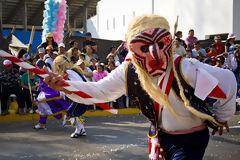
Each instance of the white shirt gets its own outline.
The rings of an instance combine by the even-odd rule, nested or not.
[[[177,47],[178,46],[174,46],[174,52],[177,54],[181,56],[185,56],[186,55],[186,51],[184,47],[180,45]]]
[[[235,78],[232,72],[228,70],[222,69],[204,64],[195,59],[190,59],[186,58],[182,61],[181,66],[183,75],[192,87],[195,88],[196,83],[197,79],[197,69],[200,67],[205,70],[214,77],[218,80],[218,85],[223,91],[227,97],[226,99],[217,99],[216,103],[214,103],[214,108],[213,112],[216,114],[217,120],[222,121],[228,121],[235,111],[236,88],[236,83]],[[126,80],[125,74],[127,66],[127,62],[125,60],[121,65],[111,72],[108,76],[97,82],[86,82],[88,83],[77,81],[67,81],[71,86],[88,94],[95,98],[84,99],[74,94],[68,95],[67,96],[74,101],[81,103],[89,104],[96,103],[102,103],[112,101],[120,97],[121,95],[126,94]],[[168,97],[170,102],[175,111],[185,117],[190,118],[190,121],[184,121],[180,120],[173,116],[165,109],[163,109],[162,116],[159,122],[160,127],[168,131],[184,130],[201,125],[204,120],[201,119],[195,116],[189,111],[185,107],[183,103],[177,98],[171,89]],[[168,68],[166,75],[172,70]],[[163,82],[163,89],[166,84],[166,82]],[[168,66],[171,67],[171,65]]]
[[[45,62],[46,63],[50,64],[52,70],[53,65],[53,61],[55,61],[50,57],[46,59]]]

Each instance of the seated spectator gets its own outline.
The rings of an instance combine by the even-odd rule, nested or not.
[[[45,49],[43,48],[39,48],[38,51],[39,58],[42,60],[44,60],[44,57],[46,53],[45,54]]]
[[[107,69],[108,73],[109,73],[115,69],[116,67],[114,63],[110,62],[109,62],[107,66]]]
[[[84,48],[86,48],[86,55],[85,53],[86,56],[85,57],[86,61],[90,63],[90,60],[93,58],[97,59],[98,58],[97,54],[94,54],[94,48],[93,50],[92,46],[88,45]]]
[[[51,52],[53,49],[54,48],[50,45],[46,47],[48,48],[45,49],[45,53],[46,53],[43,59],[44,61],[50,57]]]
[[[234,47],[234,43],[236,36],[233,34],[229,34],[227,40],[225,44],[225,52],[229,52],[233,53]]]
[[[201,48],[200,43],[200,41],[196,41],[195,43],[194,41],[194,49],[192,51],[192,57],[195,58],[199,59],[200,61],[204,59],[206,57],[206,53],[205,49]]]
[[[72,51],[72,56],[70,58],[71,61],[74,65],[79,59],[79,57],[78,50],[79,52],[78,48],[73,48]]]
[[[185,41],[186,45],[187,45],[187,49],[192,49],[190,50],[194,49],[194,43],[198,40],[195,36],[194,38],[194,30],[192,29],[190,30],[189,31],[188,36]]]
[[[186,49],[186,58],[192,58],[192,50],[188,49],[187,51]]]
[[[86,58],[85,54],[80,54],[79,57],[79,59],[83,60],[85,64],[85,66],[89,67],[90,65],[91,64],[87,61],[86,60],[85,56]]]
[[[64,43],[60,43],[58,46],[58,51],[59,55],[65,55],[66,57],[65,48],[65,44]]]
[[[72,57],[72,52],[73,48],[79,48],[78,45],[78,43],[74,40],[72,40],[72,42],[71,40],[69,44],[70,48],[67,52],[67,57],[70,57],[68,58]],[[78,54],[81,54],[80,50],[78,50]]]
[[[93,57],[90,61],[90,66],[89,67],[92,71],[96,70],[96,64],[98,61],[94,58]]]
[[[84,71],[84,75],[88,81],[92,81],[93,74],[92,70],[88,67],[87,68],[83,60],[81,59],[79,59],[76,64],[77,65]]]
[[[48,57],[45,61],[45,62],[47,66],[48,67],[50,67],[48,68],[52,70],[53,64],[54,59],[58,56],[58,52],[54,50],[53,50],[49,52],[50,57]]]
[[[56,49],[58,49],[58,45],[54,40],[52,33],[48,33],[46,37],[46,42],[44,42],[37,47],[37,49],[42,48],[46,49],[47,47],[47,46],[51,45],[53,48],[54,49],[58,50]]]
[[[210,47],[210,51],[207,53],[207,57],[213,59],[217,58],[215,57],[219,55],[217,53],[216,46],[215,45],[211,45]]]
[[[116,48],[116,46],[112,45],[114,46],[110,47],[110,52],[107,56],[107,57],[112,56],[113,56],[113,57],[116,63],[118,60],[120,62],[119,58],[117,54],[118,54],[118,52]]]
[[[91,46],[93,49],[93,53],[97,52],[97,44],[93,41],[92,40],[92,36],[90,32],[87,32],[86,35],[86,39],[83,43],[83,48],[87,49],[86,46]]]
[[[113,55],[111,54],[110,53],[107,57],[107,62],[110,63],[114,63],[114,64],[116,67],[120,65],[120,61],[118,59],[117,61],[115,60]]]
[[[19,106],[19,110],[18,113],[20,114],[24,114],[24,108],[23,97],[21,92],[21,88],[19,84],[20,80],[20,75],[17,70],[13,68],[13,66],[12,62],[8,60],[4,60],[3,65],[4,66],[3,69],[4,69],[0,74],[1,92],[1,103],[2,115],[4,115],[8,114],[8,108],[7,103],[8,99],[11,94],[15,94],[17,97],[17,101]]]
[[[39,77],[35,74],[30,71],[29,71],[25,73],[24,73],[21,78],[21,86],[23,89],[23,93],[24,99],[27,105],[27,111],[28,113],[32,113],[33,112],[32,107],[33,102],[32,101],[31,96],[33,95],[30,95],[29,84],[30,82],[30,85],[32,93],[37,93],[37,89],[39,80]]]
[[[17,58],[19,59],[23,61],[24,61],[24,55],[28,53],[27,52],[25,49],[21,49],[18,51]],[[20,66],[19,71],[20,75],[24,74],[26,71],[26,69],[21,67]]]
[[[97,63],[96,66],[96,70],[93,71],[93,78],[95,82],[96,82],[102,79],[107,76],[107,74],[104,70],[104,68],[103,64]]]
[[[180,39],[181,40],[179,41],[181,46],[183,46],[186,50],[187,46],[184,40],[181,39],[182,37],[182,31],[177,31],[175,35],[176,37]]]
[[[224,68],[224,66],[225,58],[222,56],[220,56],[216,58],[216,62],[215,66],[220,68]]]
[[[216,46],[216,50],[217,54],[218,55],[222,54],[224,52],[224,48],[222,43],[221,42],[221,37],[219,36],[215,36],[214,39],[214,43],[212,44]]]
[[[180,38],[176,38],[174,42],[174,52],[179,55],[181,56],[185,56],[186,55],[186,51],[184,47],[180,45],[180,41],[181,43]]]

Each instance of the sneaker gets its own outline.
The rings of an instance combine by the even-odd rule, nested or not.
[[[33,110],[31,109],[27,112],[30,114],[34,113],[33,112]]]
[[[47,130],[46,126],[44,125],[45,126],[38,124],[36,125],[32,128],[38,130],[42,129]]]
[[[238,121],[239,126],[240,125],[240,121]]]
[[[67,115],[64,115],[62,122],[62,126],[64,127],[66,125]]]
[[[81,136],[86,136],[87,135],[85,131],[81,130],[80,133],[75,133],[75,132],[71,134],[71,136],[69,137],[74,138],[79,138]]]

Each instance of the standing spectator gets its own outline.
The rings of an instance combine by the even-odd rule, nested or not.
[[[107,76],[107,74],[104,70],[104,66],[102,64],[98,63],[96,65],[96,70],[93,71],[93,78],[95,82],[96,82],[102,79]]]
[[[93,46],[87,45],[86,48],[86,58],[85,56],[86,62],[87,60],[90,64],[90,60],[93,58],[97,59],[98,58],[97,54],[94,54],[93,51],[94,51],[92,47]]]
[[[32,107],[33,101],[32,103],[31,96],[33,95],[30,95],[29,86],[29,82],[30,84],[30,85],[32,93],[37,93],[37,85],[39,81],[39,79],[37,75],[32,73],[33,72],[27,71],[29,72],[24,73],[21,78],[21,86],[23,89],[23,93],[24,99],[27,105],[27,111],[28,113],[32,113],[33,112]]]
[[[85,64],[85,66],[89,67],[90,65],[91,64],[87,61],[86,60],[86,55],[82,53],[82,54],[79,55],[79,59],[83,60]]]
[[[24,55],[28,53],[27,52],[25,49],[21,49],[18,51],[17,58],[19,59],[23,61],[24,61]],[[26,72],[26,69],[21,67],[20,66],[19,71],[21,75]]]
[[[107,57],[107,62],[110,63],[114,63],[114,64],[116,67],[120,65],[120,61],[118,59],[117,61],[115,60],[113,55],[111,54],[110,53]]]
[[[2,115],[4,115],[8,114],[8,110],[7,103],[8,99],[11,94],[15,94],[17,96],[17,100],[19,107],[19,114],[24,114],[24,112],[23,107],[24,109],[23,101],[23,97],[21,93],[21,89],[19,84],[20,80],[20,75],[17,70],[13,68],[13,66],[12,62],[8,60],[4,60],[3,64],[4,68],[4,69],[0,74],[1,92],[1,103]]]
[[[79,59],[79,57],[78,50],[79,52],[78,48],[73,48],[72,51],[72,56],[70,58],[71,61],[74,65]]]
[[[236,37],[234,34],[229,34],[227,40],[225,44],[225,52],[229,52],[233,53],[234,46],[234,42]]]
[[[192,50],[192,54],[193,58],[196,58],[200,60],[204,59],[206,57],[206,53],[205,49],[201,48],[200,43],[200,41],[196,41],[195,43],[194,41],[194,49]]]
[[[187,45],[187,49],[191,49],[191,51],[194,47],[194,41],[195,43],[198,39],[195,37],[194,36],[194,30],[192,29],[190,30],[189,31],[188,36],[185,41],[186,45]]]
[[[59,55],[66,55],[65,50],[65,44],[64,43],[60,43],[58,46],[58,51]]]
[[[113,55],[113,57],[116,63],[116,61],[117,61],[121,62],[119,60],[118,54],[117,56],[118,52],[118,49],[117,51],[116,46],[114,46],[114,45],[110,47],[110,52],[107,56],[107,57],[111,55],[112,57]]]
[[[93,74],[92,70],[88,67],[87,68],[83,60],[81,59],[79,59],[76,64],[77,65],[84,71],[83,73],[85,77],[86,77],[88,81],[92,81]]]
[[[217,52],[216,47],[215,45],[211,45],[210,47],[210,51],[207,53],[207,57],[211,59],[215,59],[216,57],[217,56],[218,56]]]
[[[97,44],[93,41],[92,40],[92,36],[90,32],[87,32],[86,35],[86,39],[83,43],[83,48],[87,49],[86,48],[86,46],[90,45],[93,49],[93,52],[97,52]]]
[[[48,67],[50,67],[48,68],[52,70],[52,68],[54,59],[58,56],[58,52],[54,50],[53,50],[49,52],[50,57],[45,60],[45,62],[47,66]]]
[[[72,40],[72,42],[71,40],[69,44],[70,48],[67,52],[67,56],[70,58],[72,56],[72,52],[74,51],[72,51],[74,47],[75,48],[80,48],[78,46],[78,42],[77,42],[74,40]],[[78,50],[78,54],[81,54],[80,50]]]
[[[222,43],[221,42],[221,37],[219,36],[215,36],[214,39],[214,43],[212,44],[216,46],[216,51],[218,55],[222,54],[224,51],[224,47]]]
[[[183,46],[186,50],[187,46],[184,40],[181,39],[182,37],[182,31],[177,31],[175,35],[176,37],[180,39],[181,40],[179,41],[181,46]]]
[[[176,38],[174,42],[174,52],[179,55],[181,56],[185,56],[186,55],[186,51],[184,47],[181,45],[180,44],[181,42],[180,38]]]
[[[48,33],[46,37],[46,42],[43,43],[38,46],[37,49],[42,48],[46,49],[48,45],[50,45],[54,48],[52,49],[55,49],[57,50],[58,48],[58,44],[54,41],[53,36],[51,33]]]

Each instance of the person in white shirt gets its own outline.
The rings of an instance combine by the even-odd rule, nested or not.
[[[75,89],[88,94],[94,98],[86,98],[84,100],[61,86],[64,81],[63,77],[53,73],[49,73],[49,76],[45,78],[45,82],[54,89],[64,91],[69,98],[77,102],[88,104],[109,102],[127,93],[130,98],[134,98],[139,105],[142,113],[150,120],[151,124],[149,132],[149,159],[156,160],[163,158],[164,155],[166,159],[189,159],[200,160],[202,159],[209,140],[209,133],[207,125],[213,128],[213,135],[218,128],[221,136],[224,126],[229,130],[227,122],[235,111],[236,89],[236,82],[231,71],[207,65],[202,63],[195,59],[183,58],[176,54],[172,54],[172,39],[169,30],[169,24],[165,18],[157,15],[143,15],[134,18],[129,25],[126,36],[126,43],[130,54],[127,59],[131,56],[131,61],[124,61],[121,65],[111,72],[108,76],[97,82],[93,82],[67,81],[68,84]],[[209,96],[217,101],[213,105],[213,112],[209,111],[206,106]]]
[[[50,52],[50,57],[48,57],[45,61],[45,62],[47,66],[48,67],[50,67],[48,68],[52,70],[53,64],[54,59],[58,56],[58,52],[53,50]]]
[[[174,52],[179,55],[182,56],[186,56],[186,52],[185,48],[181,45],[180,46],[181,39],[180,38],[176,38],[174,42],[175,46],[174,44]]]

